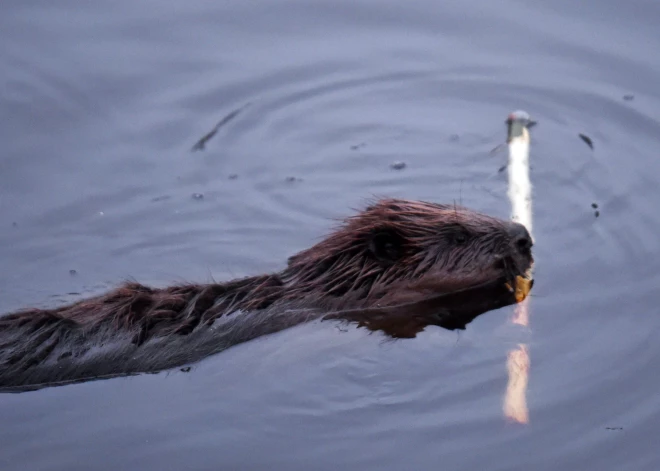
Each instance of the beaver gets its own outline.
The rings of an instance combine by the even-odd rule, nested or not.
[[[411,338],[431,324],[450,329],[462,329],[481,313],[517,302],[513,287],[533,264],[531,238],[524,226],[457,206],[387,198],[346,219],[331,235],[313,246],[289,258],[287,266],[278,273],[254,276],[222,283],[188,284],[157,288],[131,282],[98,296],[53,309],[27,309],[0,317],[0,389],[7,391],[20,391],[103,378],[153,372],[191,364],[234,345],[315,319],[345,321],[398,338]]]

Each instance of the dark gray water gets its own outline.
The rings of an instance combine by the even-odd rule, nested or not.
[[[53,305],[102,290],[127,277],[159,285],[184,280],[224,279],[280,269],[290,255],[316,242],[332,225],[375,194],[463,204],[505,218],[509,213],[504,154],[488,155],[505,138],[504,119],[511,110],[524,108],[538,120],[532,146],[537,270],[529,334],[510,324],[511,307],[487,313],[459,334],[432,328],[416,339],[389,343],[355,328],[343,333],[330,324],[310,324],[239,346],[199,364],[192,371],[111,380],[0,397],[0,470],[410,470],[660,470],[659,292],[660,280],[660,158],[660,3],[654,0],[551,1],[394,2],[389,0],[325,1],[55,1],[4,2],[0,16],[0,313],[30,304]],[[501,410],[507,382],[506,355],[519,342],[527,343],[530,354],[527,425],[507,423]],[[197,153],[190,148],[223,117],[250,102]],[[593,151],[577,136],[580,132],[592,138]],[[402,171],[389,168],[397,160],[408,164]]]

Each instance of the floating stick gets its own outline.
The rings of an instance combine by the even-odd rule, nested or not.
[[[510,200],[512,211],[511,216],[513,220],[524,225],[532,236],[532,187],[529,174],[529,162],[530,140],[529,128],[535,123],[530,119],[529,114],[523,111],[515,111],[508,116],[507,123],[508,136],[507,141],[509,154],[508,169],[508,196]],[[529,422],[529,416],[526,398],[530,362],[528,346],[520,343],[517,348],[509,352],[507,360],[507,368],[509,377],[504,404],[504,414],[507,419],[514,422],[525,424]],[[515,324],[529,327],[529,296],[520,303],[515,305],[515,313],[511,320]],[[533,277],[530,269],[529,278]]]

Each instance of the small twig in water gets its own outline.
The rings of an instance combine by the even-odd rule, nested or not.
[[[191,150],[193,152],[206,149],[205,148],[206,143],[216,135],[219,129],[228,123],[235,118],[241,112],[246,108],[252,104],[248,102],[248,103],[239,108],[235,109],[223,118],[215,125],[213,129],[197,141]]]
[[[580,133],[579,136],[593,151],[594,148],[593,143],[591,139],[592,138],[590,138],[584,134]]]

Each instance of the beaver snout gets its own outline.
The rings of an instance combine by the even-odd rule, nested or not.
[[[526,227],[519,223],[511,222],[508,230],[513,246],[521,255],[530,256],[533,243],[532,237]]]

